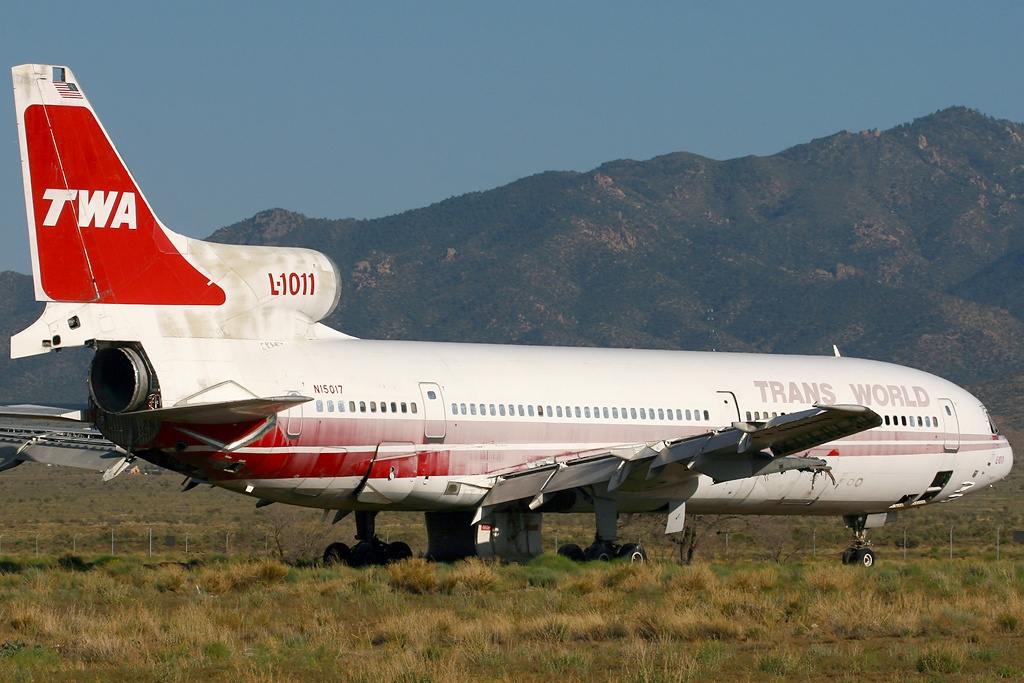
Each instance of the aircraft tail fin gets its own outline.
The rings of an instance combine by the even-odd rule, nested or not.
[[[61,315],[74,321],[70,329],[53,313],[41,345],[36,330],[12,347],[12,356],[39,353],[53,347],[54,336],[65,342],[136,338],[148,333],[125,329],[148,310],[161,336],[274,339],[304,336],[309,325],[329,315],[339,299],[337,270],[326,256],[308,249],[213,244],[177,234],[161,224],[111,140],[70,68],[62,66],[27,64],[12,68],[36,300],[63,305]],[[100,306],[107,321],[98,329],[85,329],[87,321],[97,322],[99,315],[65,313],[73,305]],[[111,309],[131,304],[133,315],[113,316]],[[110,319],[128,321],[112,329]]]

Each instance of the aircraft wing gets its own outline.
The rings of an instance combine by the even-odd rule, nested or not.
[[[106,439],[89,423],[81,420],[81,412],[43,406],[17,405],[0,407],[0,471],[10,469],[26,462],[32,462],[88,469],[104,473],[104,479],[108,480],[123,471],[128,461],[128,453]]]
[[[856,405],[816,405],[811,409],[756,422],[737,422],[728,428],[680,439],[620,446],[603,452],[579,454],[499,476],[483,501],[477,515],[478,520],[497,507],[522,502],[531,510],[539,509],[549,497],[561,491],[589,486],[605,489],[609,495],[617,490],[633,492],[679,486],[703,473],[719,482],[790,470],[829,471],[824,459],[793,454],[881,425],[881,418],[869,408]]]

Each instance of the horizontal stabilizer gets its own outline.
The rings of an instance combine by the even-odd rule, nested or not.
[[[213,403],[177,406],[166,408],[120,413],[119,417],[144,419],[169,423],[198,425],[233,424],[256,421],[268,418],[297,405],[311,401],[310,397],[296,396],[276,396],[278,397],[255,398]]]
[[[0,471],[12,468],[24,462],[35,462],[45,464],[81,468],[109,474],[111,478],[120,472],[128,454],[100,434],[92,425],[68,416],[81,412],[55,407],[19,405],[0,407]]]

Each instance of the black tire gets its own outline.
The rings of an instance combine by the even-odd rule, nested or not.
[[[852,548],[848,548],[843,552],[842,559],[842,564],[851,564],[853,560],[852,558],[856,553],[858,549]]]
[[[614,544],[605,542],[596,542],[585,550],[585,559],[588,561],[610,561],[616,557],[618,548]]]
[[[387,558],[388,562],[395,562],[412,557],[413,554],[410,547],[405,543],[397,540],[396,542],[390,543],[387,548]]]
[[[351,556],[349,562],[350,566],[355,567],[359,567],[381,565],[385,563],[387,559],[386,545],[380,542],[368,541],[361,541],[351,549]]]
[[[325,550],[323,556],[323,565],[330,566],[340,564],[350,564],[351,554],[350,547],[343,543],[332,543]]]
[[[851,564],[856,564],[868,568],[873,567],[875,563],[876,559],[875,555],[871,549],[863,548],[855,552],[851,560]]]
[[[576,544],[567,544],[562,546],[557,550],[557,554],[577,562],[585,561],[585,554],[582,548]]]
[[[641,545],[634,543],[627,543],[620,548],[617,555],[617,559],[624,559],[631,563],[638,564],[643,564],[647,562],[647,553]]]

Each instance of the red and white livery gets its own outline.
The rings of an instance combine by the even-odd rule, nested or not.
[[[666,512],[668,532],[681,530],[684,512],[843,515],[857,537],[844,559],[870,565],[875,559],[864,540],[864,529],[893,520],[899,509],[955,498],[1004,478],[1012,464],[1012,451],[976,398],[954,384],[924,372],[885,363],[835,356],[821,357],[360,340],[322,325],[340,298],[339,273],[330,259],[314,250],[214,244],[178,235],[162,225],[112,143],[71,71],[61,66],[21,65],[13,73],[36,297],[47,304],[41,319],[11,340],[13,358],[84,344],[96,350],[89,376],[91,407],[85,417],[121,455],[109,476],[135,457],[259,500],[357,514],[358,545],[332,544],[326,556],[360,564],[408,555],[405,544],[383,544],[373,534],[373,515],[382,510],[425,511],[431,556],[444,559],[481,552],[528,556],[538,550],[540,516],[545,512],[594,511],[598,534],[588,549],[567,546],[568,555],[643,557],[642,547],[617,544],[615,516],[620,512]],[[4,462],[46,458],[23,446]]]

